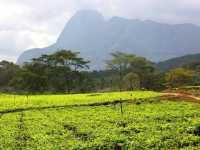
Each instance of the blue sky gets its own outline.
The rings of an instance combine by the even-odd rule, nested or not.
[[[67,21],[73,16],[76,11],[84,9],[93,9],[97,10],[101,13],[107,18],[114,16],[119,16],[128,18],[145,20],[147,19],[172,24],[187,23],[191,23],[195,24],[200,25],[200,0],[1,0],[0,3],[0,60],[5,59],[12,61],[15,61],[20,54],[25,50],[30,48],[39,47],[44,47],[55,42]]]

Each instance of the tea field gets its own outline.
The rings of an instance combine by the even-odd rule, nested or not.
[[[154,97],[159,95],[158,93],[149,91],[143,92],[137,91],[139,92],[120,92],[100,93],[80,94],[76,94],[56,95],[9,95],[1,94],[0,97],[0,113],[3,111],[13,110],[24,109],[41,108],[48,107],[50,108],[55,107],[59,107],[64,106],[62,107],[73,105],[86,105],[109,102],[113,102],[117,100],[124,101],[134,99],[143,99],[151,97]]]
[[[87,150],[110,150],[131,149],[129,150],[169,149],[198,150],[200,147],[200,137],[198,133],[197,127],[200,123],[200,104],[181,102],[172,102],[162,99],[156,98],[162,94],[154,92],[142,91],[137,92],[123,92],[82,94],[62,95],[47,95],[27,96],[1,95],[0,98],[0,149],[5,150],[25,149],[30,150],[78,150],[82,149]]]

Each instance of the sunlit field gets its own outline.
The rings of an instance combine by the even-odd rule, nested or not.
[[[80,94],[68,95],[49,95],[27,96],[1,95],[0,134],[0,149],[34,149],[45,150],[50,149],[54,150],[65,149],[69,150],[74,149],[78,150],[81,149],[89,150],[104,149],[108,150],[117,149],[131,149],[135,150],[146,149],[183,149],[187,150],[199,149],[200,145],[200,138],[195,131],[200,119],[200,105],[191,103],[181,102],[170,102],[163,99],[158,99],[159,93],[146,91],[142,92],[127,92]]]
[[[106,102],[121,101],[126,100],[139,99],[143,99],[151,97],[154,97],[159,95],[158,93],[149,91],[143,92],[137,91],[139,92],[120,92],[100,93],[80,94],[75,94],[55,95],[6,95],[4,94],[0,95],[0,111],[7,110],[25,108],[25,109],[30,108],[35,108],[48,107],[72,105],[90,104]]]

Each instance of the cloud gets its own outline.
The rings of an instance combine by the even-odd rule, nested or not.
[[[21,52],[27,49],[35,47],[43,47],[54,43],[67,22],[70,18],[77,10],[84,9],[95,9],[102,13],[105,17],[118,16],[136,19],[140,19],[144,20],[148,19],[172,24],[177,23],[189,23],[200,24],[200,1],[196,0],[55,0],[1,0],[0,5],[0,60],[5,59],[11,60],[15,61]]]

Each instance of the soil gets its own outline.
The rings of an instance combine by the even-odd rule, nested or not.
[[[200,103],[200,97],[189,93],[187,92],[182,93],[168,92],[164,92],[162,96],[161,97],[167,100],[178,101],[185,101],[189,102]]]

